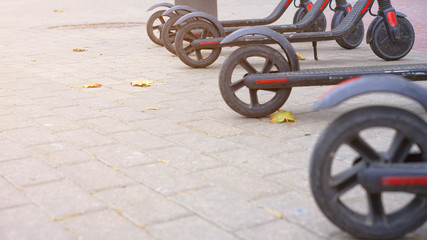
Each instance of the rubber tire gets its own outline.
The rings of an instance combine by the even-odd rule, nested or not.
[[[350,33],[346,35],[342,38],[341,39],[337,39],[336,42],[342,47],[346,49],[353,49],[359,46],[362,42],[364,38],[364,31],[365,33],[363,21],[360,21],[355,29]],[[331,29],[334,29],[340,24],[347,14],[347,11],[337,11],[333,16],[331,23]]]
[[[416,138],[414,142],[423,143],[420,147],[424,154],[423,159],[427,159],[427,123],[417,116],[405,110],[393,107],[379,106],[373,106],[357,109],[345,114],[333,122],[321,135],[316,144],[312,153],[310,165],[310,180],[311,190],[318,206],[328,219],[343,230],[359,238],[366,239],[390,239],[399,237],[414,230],[423,224],[427,216],[427,200],[420,195],[416,195],[420,204],[419,208],[415,209],[416,215],[412,212],[392,224],[389,228],[384,227],[380,229],[369,226],[363,221],[357,221],[344,210],[351,211],[351,210],[342,205],[339,200],[333,201],[335,191],[329,185],[331,184],[330,171],[334,154],[341,144],[347,142],[355,131],[359,132],[364,129],[374,126],[397,128],[404,132],[415,134]]]
[[[403,39],[398,40],[397,42],[393,42],[389,40],[389,36],[387,32],[384,19],[373,29],[373,38],[370,44],[372,51],[379,57],[385,60],[390,61],[398,60],[406,56],[411,50],[414,44],[415,40],[415,33],[412,24],[406,18],[398,16],[397,18],[398,24],[398,28],[400,32]]]
[[[272,60],[274,65],[277,67],[279,72],[286,72],[292,70],[288,62],[279,51],[265,45],[248,45],[239,48],[228,57],[223,64],[220,72],[219,83],[220,92],[224,100],[229,107],[238,113],[246,117],[257,118],[264,117],[278,110],[287,100],[291,92],[292,88],[287,88],[277,89],[276,95],[269,101],[257,107],[251,107],[247,104],[238,98],[230,87],[231,79],[234,69],[238,65],[240,60],[255,56],[260,56]]]
[[[155,30],[153,25],[156,20],[159,19],[163,19],[163,21],[161,22],[166,22],[166,20],[164,20],[165,17],[161,15],[165,12],[165,10],[161,10],[156,12],[151,15],[147,22],[146,29],[148,37],[150,38],[152,42],[158,45],[163,46],[163,43],[161,39],[161,31],[159,28],[160,33],[158,38],[154,32]]]
[[[185,25],[178,31],[175,42],[175,51],[180,60],[188,66],[195,68],[204,68],[210,65],[216,61],[219,56],[221,52],[221,48],[212,49],[212,52],[208,56],[208,57],[201,60],[192,58],[187,55],[184,50],[184,42],[186,38],[187,33],[191,31],[192,29],[196,29],[201,28],[208,29],[212,35],[209,37],[217,38],[222,36],[215,26],[209,22],[205,21],[193,21]]]
[[[183,16],[181,15],[175,15],[169,19],[164,25],[161,32],[161,38],[163,46],[171,53],[175,55],[176,53],[174,44],[177,31],[177,27],[173,25]],[[171,36],[175,36],[172,39]]]
[[[308,28],[302,31],[296,31],[299,32],[324,32],[326,29],[327,25],[327,21],[325,15],[322,13],[313,25],[312,25]],[[295,24],[302,20],[306,14],[307,12],[305,8],[300,7],[295,14],[293,20],[293,24]]]

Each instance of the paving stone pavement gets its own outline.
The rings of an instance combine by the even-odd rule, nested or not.
[[[252,119],[239,116],[224,103],[218,89],[218,75],[222,62],[234,49],[225,49],[216,63],[205,69],[190,69],[164,49],[151,43],[145,32],[145,23],[152,12],[144,11],[158,0],[132,0],[59,1],[47,0],[2,0],[0,6],[0,239],[276,239],[353,239],[329,222],[321,213],[315,204],[308,185],[308,167],[311,151],[321,131],[334,119],[348,110],[369,104],[390,102],[390,96],[363,96],[332,109],[320,112],[312,110],[311,106],[329,87],[314,87],[294,88],[288,102],[281,108],[293,112],[299,121],[292,124],[270,124],[268,118]],[[313,61],[310,43],[294,44],[297,51],[309,58],[301,63],[301,68],[385,64],[397,64],[379,60],[365,43],[355,50],[343,50],[332,41],[319,43],[319,61]],[[414,50],[398,64],[426,62],[427,47],[425,13],[421,0],[414,1],[394,0],[393,4],[413,22],[417,36]],[[262,4],[255,0],[218,0],[219,19],[267,16],[279,0],[264,0]],[[392,102],[427,117],[420,106],[404,98],[394,97]],[[133,87],[128,83],[141,78],[154,80],[153,86],[146,88]],[[408,235],[407,239],[427,239],[427,226]],[[102,88],[81,89],[77,87],[94,82],[102,83]],[[292,11],[279,21],[291,22]],[[88,50],[83,52],[72,52],[77,48]],[[373,17],[365,19],[366,27]],[[325,15],[331,19],[330,11]]]

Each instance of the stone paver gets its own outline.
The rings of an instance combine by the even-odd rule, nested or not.
[[[370,104],[394,104],[415,112],[427,119],[426,111],[411,100],[386,94],[361,96],[332,109],[317,112],[310,108],[331,86],[295,87],[282,109],[293,112],[298,122],[291,124],[271,124],[268,117],[253,119],[240,116],[225,104],[218,89],[218,76],[224,61],[237,48],[224,48],[216,63],[206,69],[191,69],[164,49],[152,43],[145,32],[146,22],[154,11],[146,12],[147,8],[160,1],[153,0],[93,1],[14,0],[0,0],[0,239],[107,239],[251,239],[354,239],[328,221],[317,208],[310,191],[308,170],[312,149],[323,129],[345,111]],[[295,49],[308,59],[300,62],[302,69],[348,66],[390,65],[426,62],[427,42],[424,1],[392,0],[393,7],[407,15],[415,28],[416,40],[412,53],[396,63],[380,60],[364,42],[355,50],[344,50],[333,41],[319,43],[319,61],[314,61],[311,43],[294,43]],[[259,18],[267,16],[280,0],[234,0],[230,1],[218,0],[219,19]],[[151,88],[132,87],[129,82],[143,78],[155,81]],[[277,23],[291,23],[295,9],[292,5],[289,10]],[[427,227],[423,226],[407,236],[427,238]],[[81,86],[94,82],[103,84],[101,88],[87,89]],[[364,20],[366,30],[374,17],[368,16]],[[333,11],[325,10],[326,19],[330,22]],[[82,52],[72,51],[78,48],[87,50]],[[424,81],[419,86],[427,87]]]

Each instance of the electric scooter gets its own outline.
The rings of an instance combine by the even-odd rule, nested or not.
[[[315,60],[317,57],[317,41],[336,40],[341,38],[349,34],[348,41],[356,43],[360,41],[359,34],[355,34],[358,25],[366,14],[371,11],[374,0],[358,0],[353,7],[342,20],[339,25],[330,31],[324,32],[311,32],[284,34],[280,34],[270,29],[263,27],[249,27],[236,31],[224,38],[217,38],[218,34],[211,34],[212,38],[200,39],[194,36],[192,41],[187,41],[192,35],[192,30],[185,32],[179,31],[175,44],[178,56],[185,58],[193,62],[199,67],[206,67],[213,63],[218,57],[222,47],[250,45],[255,44],[272,44],[277,43],[281,46],[285,42],[313,42]],[[379,8],[377,16],[371,23],[367,32],[367,42],[376,55],[386,60],[397,60],[407,55],[411,50],[415,40],[415,35],[414,30],[411,24],[406,18],[404,14],[395,11],[389,0],[378,0]],[[204,49],[208,50],[207,55],[202,54]],[[192,58],[193,52],[197,56]],[[284,49],[286,55],[290,54]]]
[[[306,31],[310,32],[325,31],[326,27],[326,19],[322,11],[326,8],[327,3],[321,3],[325,0],[321,0],[318,4],[314,4],[309,0],[301,0],[299,6],[296,5],[294,0],[294,4],[297,9],[293,19],[294,24],[299,23],[296,25],[287,26],[282,25],[272,26],[266,25],[276,21],[282,16],[291,4],[292,0],[285,1],[282,1],[269,17],[262,19],[253,19],[235,20],[219,21],[214,17],[206,13],[193,11],[191,14],[180,14],[176,12],[189,11],[188,7],[184,6],[176,6],[169,9],[163,13],[163,16],[169,16],[170,18],[164,25],[162,29],[161,37],[163,44],[169,52],[176,54],[174,44],[177,33],[179,29],[176,24],[179,20],[179,24],[180,28],[183,23],[196,23],[204,25],[205,22],[213,24],[218,31],[227,35],[239,29],[244,26],[252,26],[265,25],[270,28],[279,32]],[[305,21],[300,22],[309,11],[310,11],[309,16]],[[343,4],[347,8],[351,8],[351,4]],[[337,0],[341,2],[346,0]]]
[[[358,238],[375,240],[380,239],[394,239],[405,235],[421,226],[427,220],[427,122],[416,114],[402,108],[378,105],[356,109],[344,114],[330,124],[323,132],[319,138],[312,153],[310,167],[310,182],[312,193],[319,208],[330,221],[343,230]],[[319,110],[333,107],[346,100],[365,93],[390,92],[402,95],[414,100],[427,110],[427,89],[422,88],[399,76],[387,75],[370,75],[351,80],[346,82],[324,96],[313,108]]]
[[[165,24],[175,16],[182,16],[188,13],[197,12],[196,10],[190,7],[181,5],[175,6],[169,3],[157,3],[146,10],[151,11],[157,8],[166,8],[167,10],[164,9],[157,11],[151,15],[147,22],[147,34],[152,41],[157,44],[163,46],[161,35],[162,30]],[[271,14],[264,18],[258,19],[251,19],[231,20],[221,21],[222,27],[234,27],[251,26],[268,25],[278,20],[288,8],[293,0],[283,0],[277,5]],[[300,20],[311,8],[313,4],[308,0],[302,0],[294,17],[294,21]],[[205,13],[198,12],[200,13],[194,14],[194,19],[202,19],[206,17]],[[323,27],[321,28],[326,28],[326,19],[324,16],[322,21]],[[173,28],[169,31],[174,31],[172,21],[167,27],[168,29]],[[174,19],[175,23],[179,18]],[[208,18],[211,18],[210,14]],[[217,23],[219,21],[215,19]]]

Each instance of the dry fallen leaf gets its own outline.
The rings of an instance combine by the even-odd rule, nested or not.
[[[288,123],[295,122],[297,121],[294,116],[292,112],[288,112],[283,110],[279,110],[278,113],[275,113],[270,116],[270,122],[273,123],[279,123],[286,122]]]
[[[307,58],[298,53],[297,54],[298,60],[306,60]]]
[[[86,49],[77,48],[73,49],[73,52],[84,52],[88,50]]]
[[[273,209],[265,209],[266,212],[280,219],[284,218],[283,217],[283,215],[277,211]]]
[[[159,157],[158,161],[165,164],[169,165],[171,164],[167,161],[163,159],[160,159]]]
[[[69,86],[72,88],[80,90],[80,89],[87,88],[99,88],[103,85],[99,83],[89,83],[91,84],[87,84],[78,86]]]
[[[154,81],[146,79],[137,79],[139,80],[135,80],[130,83],[132,86],[145,87],[150,87],[154,82]]]
[[[83,85],[84,88],[99,88],[103,85],[102,84],[98,83],[91,83],[89,84]]]
[[[160,110],[160,108],[154,107],[147,107],[147,110]]]
[[[65,11],[61,10],[58,10],[56,9],[52,11],[56,13],[61,13]]]

